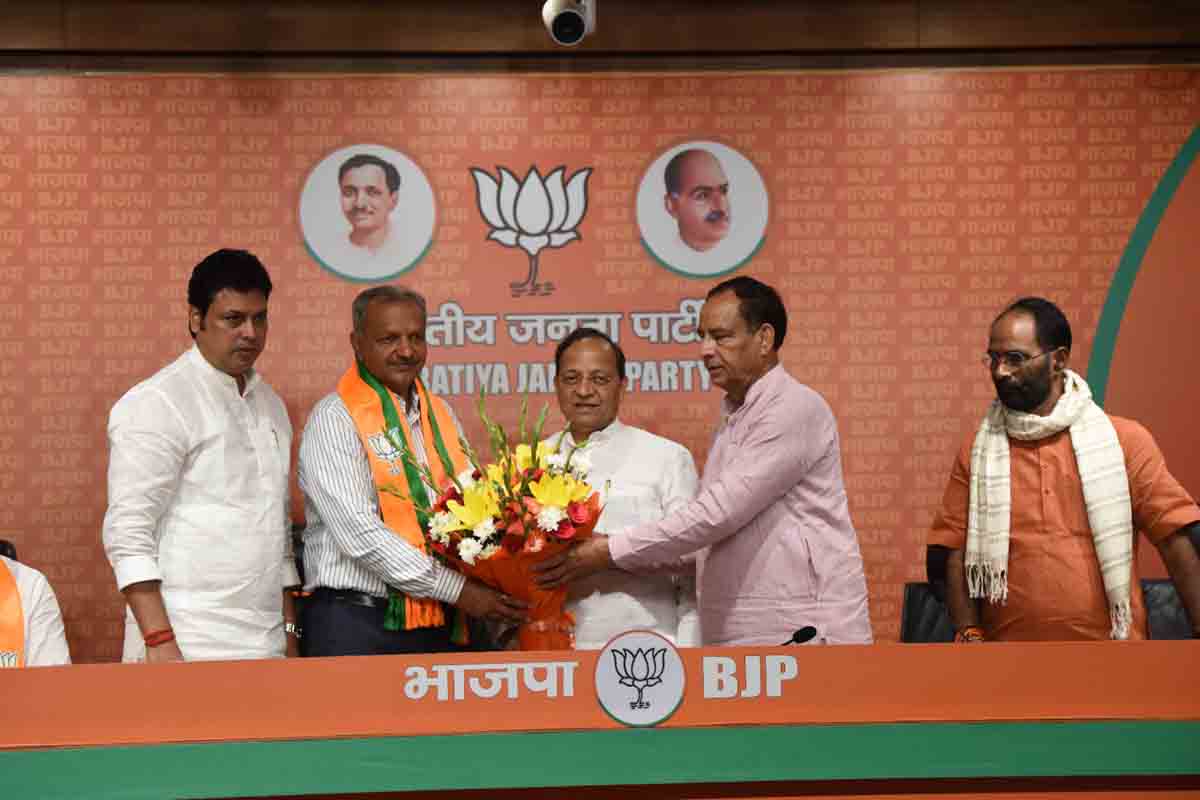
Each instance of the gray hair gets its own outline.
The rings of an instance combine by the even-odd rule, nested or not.
[[[423,316],[427,316],[427,309],[425,297],[414,290],[403,287],[390,285],[381,285],[364,290],[357,295],[352,304],[352,319],[354,332],[360,334],[364,331],[368,308],[372,302],[378,302],[386,304],[405,302],[414,304],[420,309]]]

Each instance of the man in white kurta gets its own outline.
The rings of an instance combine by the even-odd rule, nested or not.
[[[618,346],[600,331],[583,328],[562,340],[556,353],[556,392],[560,408],[569,423],[567,429],[549,439],[565,454],[574,450],[573,459],[584,458],[590,465],[588,479],[592,486],[603,490],[604,508],[596,529],[620,535],[620,530],[660,519],[693,498],[698,488],[698,474],[691,454],[683,445],[621,422],[616,416],[624,388],[624,358]],[[672,570],[637,575],[612,569],[571,584],[567,607],[576,617],[575,642],[577,649],[600,649],[617,634],[632,629],[654,630],[681,647],[700,645],[693,562],[684,562]]]
[[[71,661],[61,611],[54,592],[46,578],[39,570],[0,555],[0,569],[7,569],[14,581],[20,604],[23,628],[24,667],[69,665]],[[4,653],[0,653],[0,669],[9,665]]]
[[[102,529],[105,549],[128,605],[123,661],[162,661],[282,657],[285,653],[284,587],[299,584],[289,542],[288,483],[292,428],[283,402],[252,367],[266,342],[269,278],[256,257],[242,251],[217,251],[198,265],[189,284],[189,326],[197,344],[149,379],[132,388],[113,408],[109,420],[108,508]]]

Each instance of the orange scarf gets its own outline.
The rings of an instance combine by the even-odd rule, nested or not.
[[[431,507],[437,498],[430,498],[416,468],[402,456],[410,452],[411,433],[406,417],[398,413],[390,392],[359,362],[339,379],[337,391],[350,413],[369,461],[377,487],[407,483],[407,499],[388,492],[377,492],[383,520],[394,533],[424,553],[428,553],[425,538],[429,517],[414,505],[413,498],[426,507]],[[418,378],[413,385],[420,403],[422,441],[436,490],[445,486],[451,477],[466,469],[469,462],[459,442],[453,417],[444,401],[428,394]],[[441,603],[434,599],[401,595],[392,590],[385,628],[390,630],[411,629],[444,625],[445,618]],[[442,437],[443,430],[455,433],[449,437]],[[404,444],[403,450],[397,449],[396,443]]]
[[[14,668],[23,667],[25,663],[24,642],[24,617],[21,602],[14,575],[5,563],[0,558],[0,668]]]

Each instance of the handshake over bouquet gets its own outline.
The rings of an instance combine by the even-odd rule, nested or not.
[[[464,439],[459,441],[471,467],[455,476],[451,470],[432,505],[413,499],[429,548],[463,573],[530,603],[530,619],[518,632],[521,649],[570,649],[573,644],[573,618],[564,609],[566,588],[540,589],[533,581],[532,565],[591,535],[601,512],[600,494],[586,481],[590,463],[576,445],[561,450],[562,436],[552,443],[540,441],[548,409],[544,407],[535,424],[527,425],[528,404],[523,402],[516,441],[488,416],[482,393],[477,408],[488,435],[492,461],[484,464]],[[401,442],[392,443],[405,452],[406,468],[417,470],[426,485],[435,485],[431,471],[411,457]],[[396,486],[383,486],[380,490],[399,495]]]

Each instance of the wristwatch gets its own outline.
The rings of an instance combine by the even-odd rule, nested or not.
[[[302,630],[297,623],[289,621],[285,621],[285,635],[291,635],[298,639],[302,638]]]

